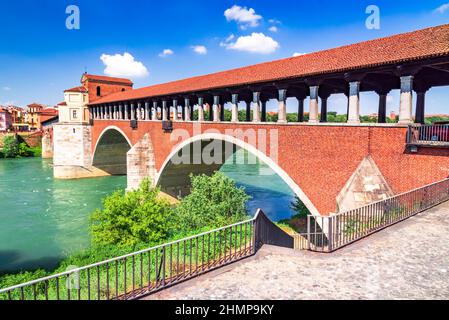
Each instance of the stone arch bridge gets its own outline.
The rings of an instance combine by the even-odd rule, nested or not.
[[[442,147],[410,149],[407,145],[408,126],[415,122],[417,126],[423,125],[425,117],[425,94],[431,87],[449,86],[449,24],[436,27],[295,57],[113,94],[100,98],[89,105],[92,125],[73,129],[73,134],[85,134],[82,164],[87,170],[113,174],[128,174],[128,187],[135,187],[143,177],[149,176],[166,191],[174,195],[185,194],[188,190],[188,172],[211,173],[221,166],[205,161],[187,164],[174,163],[179,151],[191,148],[189,157],[195,158],[196,153],[209,152],[213,158],[226,159],[237,147],[246,149],[265,162],[280,176],[304,202],[312,213],[324,215],[348,209],[422,186],[449,177],[449,149]],[[374,91],[379,95],[378,124],[360,124],[360,92]],[[333,124],[327,123],[329,95],[344,94],[348,100],[347,123]],[[386,124],[387,96],[391,90],[400,90],[399,124]],[[296,98],[298,118],[292,124],[286,120],[286,98]],[[277,122],[267,122],[267,103],[271,99],[278,103]],[[226,152],[216,153],[210,145],[211,139],[220,143]],[[309,102],[307,124],[304,101],[307,97]],[[226,107],[231,117],[225,121]],[[244,122],[239,115],[243,110],[245,117]],[[244,102],[246,109],[238,110]]]

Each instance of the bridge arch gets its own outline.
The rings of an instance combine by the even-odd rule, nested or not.
[[[155,179],[156,185],[160,186],[163,191],[174,196],[182,195],[187,193],[186,189],[190,188],[189,173],[199,174],[203,173],[210,174],[220,169],[226,159],[234,153],[229,154],[223,153],[223,157],[221,164],[204,164],[202,160],[200,164],[174,164],[172,159],[178,155],[183,149],[191,147],[196,142],[201,142],[201,151],[212,141],[221,141],[224,145],[229,144],[234,146],[233,150],[243,149],[247,151],[271,168],[292,190],[303,202],[310,212],[318,217],[320,213],[308,197],[293,179],[289,175],[286,171],[279,166],[276,162],[254,146],[238,138],[229,135],[218,133],[204,133],[187,139],[177,145],[166,159],[156,175]],[[230,150],[225,145],[222,150]],[[178,190],[182,194],[176,194]]]
[[[92,165],[110,175],[127,175],[127,154],[132,146],[131,142],[124,132],[119,128],[115,126],[109,126],[102,131],[97,140],[93,154],[93,158]]]

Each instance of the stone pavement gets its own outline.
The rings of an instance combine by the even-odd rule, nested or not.
[[[151,296],[146,299],[307,299],[449,299],[449,202],[426,212],[418,215],[360,241],[333,254],[321,254],[304,251],[296,251],[266,246],[254,257],[194,279]]]

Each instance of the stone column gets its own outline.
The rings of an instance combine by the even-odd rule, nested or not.
[[[379,98],[378,117],[378,123],[386,123],[386,115],[387,97],[388,93],[384,92],[378,92]]]
[[[114,103],[113,108],[113,119],[117,120],[118,119],[117,112],[117,107]]]
[[[351,124],[359,124],[360,122],[360,81],[354,81],[349,83],[349,101],[348,120],[347,122]]]
[[[113,109],[112,105],[109,105],[109,119],[113,119]]]
[[[309,123],[318,123],[318,96],[319,86],[311,86],[310,89],[310,96],[309,115]]]
[[[139,119],[139,121],[143,119],[142,104],[139,102],[137,106],[137,115],[136,117],[138,121]]]
[[[401,84],[400,108],[399,113],[399,124],[411,124],[413,121],[412,113],[413,105],[413,99],[412,94],[413,86],[413,82],[414,76],[404,76],[400,78]]]
[[[158,103],[157,101],[153,101],[152,114],[152,119],[153,121],[157,121],[158,119],[157,115]]]
[[[220,109],[220,97],[218,96],[214,96],[214,103],[212,108],[213,116],[213,121],[216,122],[220,122],[221,118]]]
[[[287,90],[285,89],[282,89],[278,90],[278,104],[279,102],[278,111],[278,123],[286,123],[287,121],[286,103],[287,95]]]
[[[260,92],[254,92],[253,95],[253,122],[260,122]]]
[[[185,98],[184,105],[185,115],[184,120],[187,121],[191,121],[191,111],[190,100],[189,98]]]
[[[135,104],[133,103],[130,104],[131,112],[131,120],[136,120],[136,113]]]
[[[178,116],[178,103],[177,99],[174,99],[173,102],[173,121],[179,121]]]
[[[167,106],[168,104],[166,100],[163,100],[162,103],[162,121],[168,121],[168,113]]]
[[[128,105],[126,102],[124,105],[124,120],[128,120],[129,118],[129,114]]]
[[[418,91],[417,94],[416,108],[415,119],[415,123],[422,124],[426,123],[425,122],[425,101],[426,91]]]
[[[200,97],[198,99],[198,120],[199,122],[203,122],[204,120],[204,98]]]
[[[150,109],[149,102],[145,102],[145,113],[144,120],[150,120]]]
[[[238,94],[232,94],[232,101],[231,114],[232,112],[231,118],[231,122],[239,122],[239,118],[238,103],[239,103]]]

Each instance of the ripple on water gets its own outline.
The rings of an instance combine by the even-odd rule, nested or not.
[[[0,210],[0,267],[0,271],[14,271],[20,268],[53,267],[59,259],[69,253],[89,246],[88,220],[89,214],[102,205],[102,199],[112,192],[126,187],[126,177],[107,177],[77,180],[53,180],[52,169],[47,160],[36,159],[0,160],[0,198],[2,207],[8,210]],[[273,220],[277,220],[290,217],[292,212],[289,207],[293,194],[286,184],[265,165],[243,165],[228,163],[221,168],[225,174],[237,181],[238,185],[246,188],[252,199],[248,204],[248,210],[254,214],[258,208],[262,208]],[[243,156],[239,150],[238,157]]]

